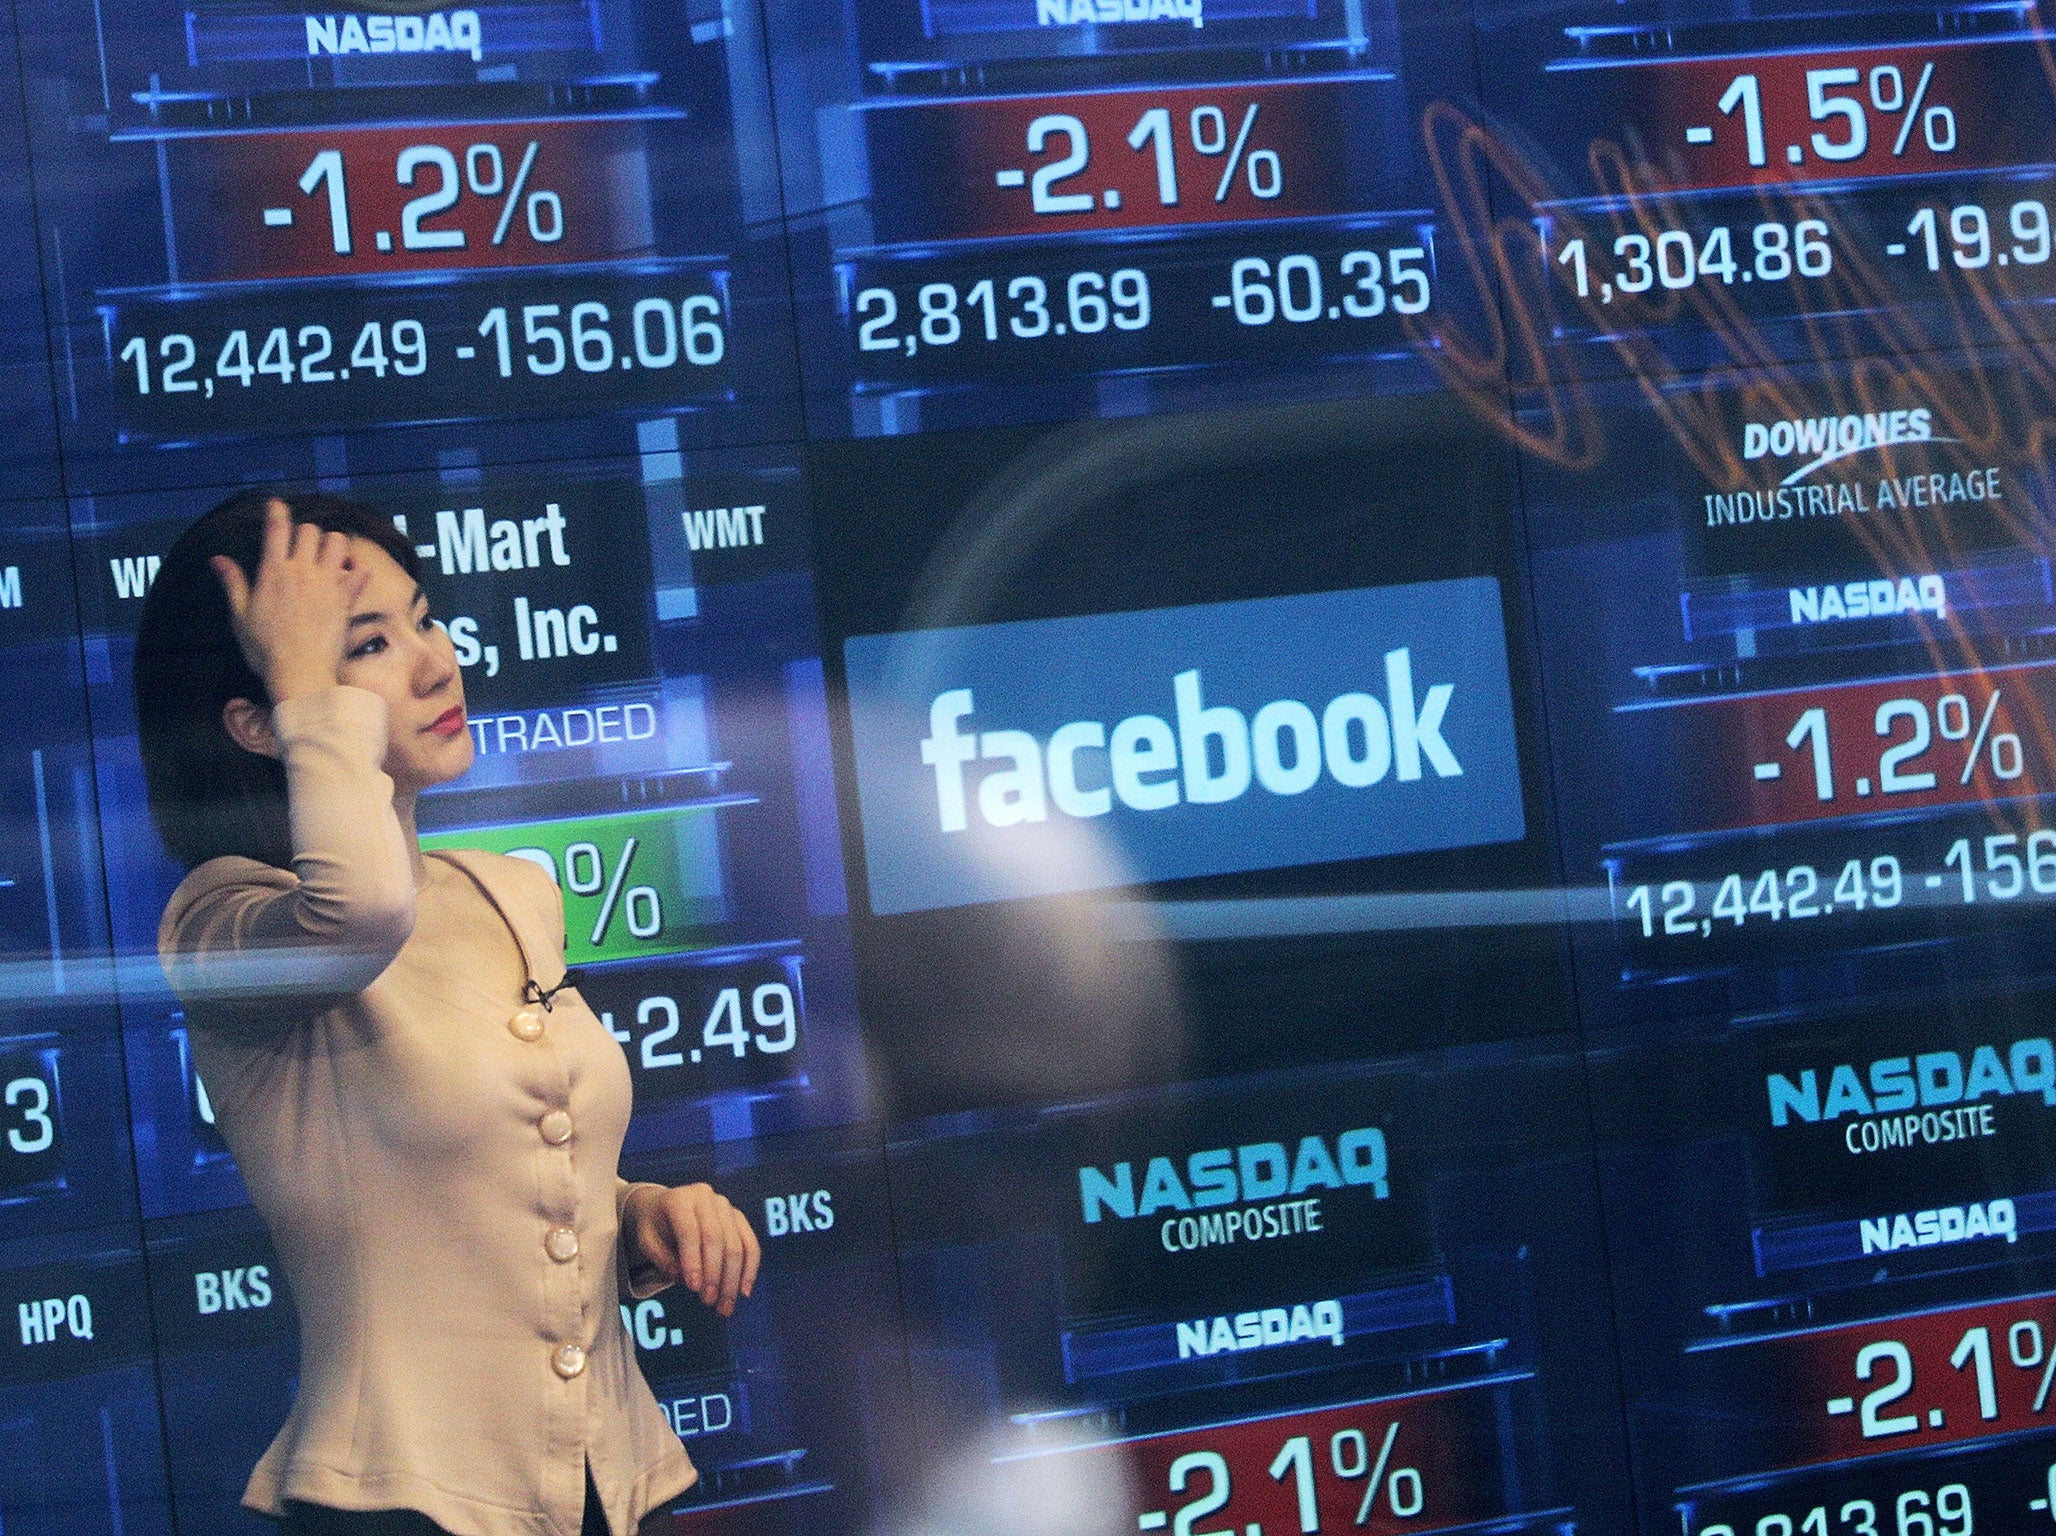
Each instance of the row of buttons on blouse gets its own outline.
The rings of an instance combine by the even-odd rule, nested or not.
[[[575,1259],[579,1251],[578,1237],[572,1228],[560,1225],[550,1228],[544,1238],[544,1249],[552,1260],[561,1264]],[[574,1126],[568,1111],[558,1107],[547,1112],[538,1120],[538,1132],[550,1146],[561,1146],[572,1137]],[[581,1374],[586,1365],[586,1352],[577,1343],[564,1343],[552,1352],[552,1364],[558,1375],[567,1381]],[[541,1013],[525,1007],[510,1018],[508,1029],[518,1039],[531,1044],[541,1039],[547,1025]]]
[[[572,1118],[567,1110],[560,1107],[548,1111],[538,1119],[537,1128],[543,1140],[553,1147],[561,1146],[572,1138],[574,1127]],[[509,1018],[508,1029],[520,1040],[531,1043],[540,1040],[546,1028],[543,1016],[532,1008],[524,1008]],[[553,1242],[552,1256],[565,1260],[576,1255],[574,1238],[571,1252],[558,1256]]]

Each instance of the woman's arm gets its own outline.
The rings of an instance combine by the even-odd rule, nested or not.
[[[732,1315],[738,1300],[752,1294],[761,1258],[760,1244],[746,1216],[707,1183],[669,1188],[655,1184],[624,1185],[620,1199],[623,1271],[633,1294],[644,1297],[680,1281],[723,1317]]]
[[[254,583],[229,559],[216,560],[240,646],[274,702],[268,713],[249,700],[230,701],[222,727],[247,749],[279,759],[285,774],[293,867],[291,874],[249,860],[219,859],[193,873],[172,899],[160,929],[160,947],[175,991],[221,1001],[286,993],[336,995],[362,990],[384,970],[413,931],[413,850],[394,809],[394,784],[382,769],[387,747],[387,709],[378,694],[337,684],[352,609],[366,578],[352,566],[346,537],[292,521],[283,503],[273,502],[267,513],[262,560]]]
[[[174,988],[182,997],[228,1002],[238,997],[294,994],[341,995],[360,991],[386,969],[413,931],[414,888],[411,852],[393,807],[393,784],[381,768],[386,741],[386,705],[376,694],[333,685],[280,702],[271,717],[286,775],[293,867],[291,874],[249,860],[223,859],[204,866],[175,893],[160,928],[160,950]]]

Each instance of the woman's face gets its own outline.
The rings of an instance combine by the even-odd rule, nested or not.
[[[388,705],[389,741],[384,768],[400,793],[412,793],[457,778],[471,767],[475,750],[465,713],[463,683],[449,635],[429,615],[425,594],[385,550],[365,539],[352,538],[350,552],[352,563],[369,577],[351,615],[338,682],[379,694]]]

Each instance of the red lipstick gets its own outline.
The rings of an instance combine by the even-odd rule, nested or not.
[[[452,737],[466,728],[466,715],[462,706],[454,706],[435,719],[427,728],[431,732],[445,738]]]

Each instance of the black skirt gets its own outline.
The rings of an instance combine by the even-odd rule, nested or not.
[[[442,1529],[422,1513],[413,1510],[349,1511],[293,1502],[279,1528],[279,1536],[444,1536]],[[580,1536],[611,1536],[593,1481],[588,1473],[585,1505]],[[653,1511],[642,1524],[641,1531],[651,1536],[665,1529],[664,1511]]]

